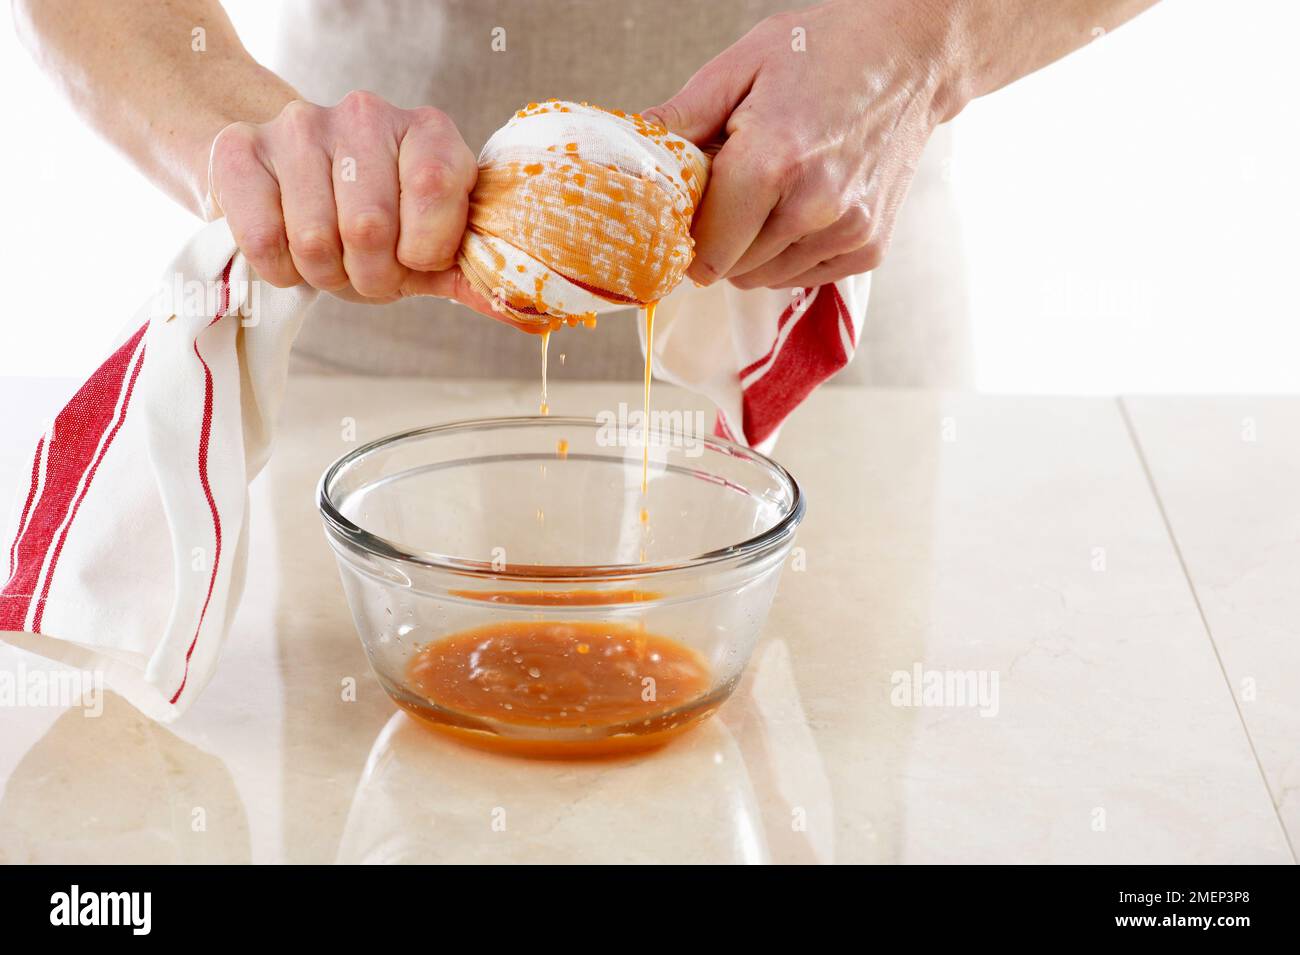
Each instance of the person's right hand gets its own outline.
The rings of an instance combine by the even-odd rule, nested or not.
[[[401,110],[374,94],[356,91],[328,109],[299,100],[288,103],[274,120],[261,124],[235,123],[218,132],[211,149],[208,178],[213,217],[224,214],[237,243],[261,279],[281,288],[304,283],[352,301],[383,303],[412,295],[435,295],[457,299],[483,313],[499,317],[485,300],[473,292],[454,262],[466,224],[469,196],[477,177],[476,159],[447,115],[431,107]]]

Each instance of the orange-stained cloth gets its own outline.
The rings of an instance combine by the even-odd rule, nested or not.
[[[471,198],[467,232],[459,256],[459,266],[475,289],[518,322],[539,327],[662,300],[679,284],[692,257],[691,221],[707,182],[709,160],[695,145],[636,115],[552,99],[526,105],[487,141],[479,157],[479,178]]]

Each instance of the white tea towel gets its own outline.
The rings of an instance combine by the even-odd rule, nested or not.
[[[655,375],[708,397],[717,407],[715,434],[769,453],[774,446],[782,423],[817,387],[849,363],[859,342],[870,290],[869,273],[810,288],[740,290],[723,281],[702,289],[685,282],[659,305],[655,319],[653,368]],[[645,329],[641,328],[642,349],[646,348]]]
[[[165,275],[159,292],[137,312],[122,343],[71,398],[40,439],[18,495],[12,534],[6,538],[8,578],[0,592],[0,631],[7,642],[74,666],[102,672],[106,683],[149,716],[166,722],[181,714],[209,680],[242,587],[247,541],[248,483],[268,460],[292,342],[315,292],[305,288],[281,290],[254,280],[223,219],[204,228],[187,244]]]

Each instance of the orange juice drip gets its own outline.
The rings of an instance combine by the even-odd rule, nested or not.
[[[549,327],[546,331],[542,333],[541,388],[541,395],[540,414],[549,416],[548,392],[548,361],[549,343],[552,331]]]
[[[643,497],[648,491],[648,452],[650,436],[650,397],[652,373],[653,335],[654,320],[657,302],[650,302],[645,308],[646,346],[646,354],[644,372],[644,408],[643,431],[643,465],[641,487]]]
[[[596,755],[656,746],[710,714],[720,702],[710,693],[711,675],[707,662],[693,650],[676,641],[626,624],[603,622],[506,621],[459,633],[424,646],[409,661],[406,674],[410,690],[433,705],[427,710],[408,700],[404,706],[427,722],[471,742],[508,748],[525,755]],[[504,727],[567,729],[590,735],[565,741],[524,739],[492,734],[492,723]]]

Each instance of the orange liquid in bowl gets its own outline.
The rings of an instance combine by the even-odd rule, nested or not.
[[[430,725],[467,742],[520,755],[545,757],[618,755],[658,747],[711,714],[731,689],[711,692],[712,679],[709,665],[697,652],[673,639],[645,632],[641,627],[623,623],[576,621],[502,621],[462,632],[425,645],[407,662],[405,695],[395,697],[398,703]]]
[[[427,724],[471,744],[524,756],[547,757],[614,756],[656,748],[711,715],[731,691],[730,684],[712,692],[710,666],[697,652],[676,641],[623,622],[504,621],[461,632],[423,646],[407,663],[405,692],[391,692],[395,702]],[[588,591],[462,591],[456,596],[502,604],[593,606],[655,599],[660,595],[632,590]],[[655,302],[643,309],[647,342],[643,388],[644,435],[641,494],[647,496],[650,402]],[[560,324],[554,321],[542,330],[541,415],[549,415],[547,370],[550,335]],[[568,441],[558,442],[556,457],[567,458]],[[643,507],[638,517],[642,526],[649,523],[649,511]]]

